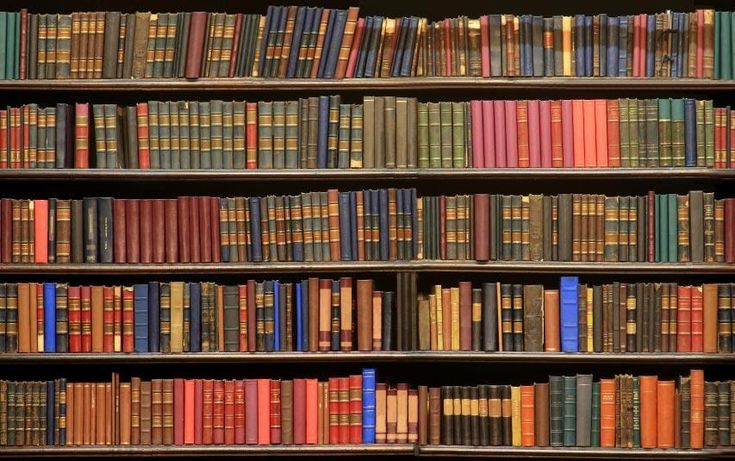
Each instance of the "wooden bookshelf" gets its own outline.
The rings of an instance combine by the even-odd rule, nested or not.
[[[566,459],[570,458],[589,459],[725,459],[735,456],[735,450],[730,448],[695,450],[673,449],[637,449],[603,448],[557,447],[526,447],[522,448],[510,447],[474,447],[452,446],[427,446],[418,448],[421,456],[490,458],[525,458],[548,459]]]

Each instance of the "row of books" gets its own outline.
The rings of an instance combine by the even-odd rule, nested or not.
[[[289,6],[269,6],[265,15],[194,12],[164,13],[76,12],[69,14],[32,14],[25,10],[0,13],[0,49],[3,53],[0,79],[261,77],[266,78],[323,78],[327,79],[418,76],[530,77],[553,76],[601,77],[641,77],[729,79],[733,78],[732,13],[710,10],[617,16],[600,15],[550,16],[492,14],[474,18],[463,16],[435,21],[415,16],[396,18],[377,16],[359,17],[359,8],[336,9]]]
[[[492,385],[432,387],[377,383],[374,369],[363,369],[362,374],[318,380],[313,378],[285,380],[265,378],[226,380],[172,378],[121,382],[117,373],[106,383],[74,383],[63,380],[22,382],[0,381],[0,445],[14,446],[149,445],[289,445],[398,443],[485,446],[491,445],[559,447],[684,448],[698,449],[733,445],[735,432],[730,414],[735,405],[735,381],[705,381],[702,369],[674,380],[650,376],[619,375],[594,381],[592,375],[550,376],[548,382],[520,385]]]
[[[510,100],[474,100],[467,102],[420,102],[415,98],[387,96],[365,96],[360,104],[345,104],[338,94],[285,101],[149,101],[130,106],[99,104],[61,103],[45,108],[32,104],[0,110],[0,168],[248,169],[349,168],[489,168],[686,167],[735,168],[735,112],[728,107],[714,107],[711,100],[680,99]]]
[[[427,292],[416,294],[416,290],[399,283],[396,291],[376,291],[374,280],[343,277],[335,280],[312,278],[296,282],[248,280],[240,285],[221,285],[208,282],[152,282],[127,286],[76,286],[63,283],[0,283],[0,352],[140,353],[318,351],[387,351],[392,350],[558,352],[732,352],[735,348],[735,285],[727,282],[690,286],[673,283],[638,283],[580,284],[577,277],[562,277],[559,288],[545,290],[544,286],[488,282],[473,286],[472,282],[461,282],[455,287],[434,286]]]
[[[82,199],[0,199],[0,263],[131,263],[408,260],[465,260],[659,262],[735,262],[735,198],[714,199],[714,193],[694,191],[684,195],[648,193],[644,196],[609,196],[586,194],[533,195],[505,195],[487,194],[417,197],[415,189],[386,189],[340,192],[335,189],[284,196],[219,198],[213,197],[181,197],[173,199],[115,199],[107,197],[90,197]]]

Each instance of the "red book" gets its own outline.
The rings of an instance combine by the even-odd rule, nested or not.
[[[22,119],[21,120],[21,138],[22,142],[21,147],[21,151],[23,158],[22,168],[30,168],[30,157],[29,153],[30,139],[30,106],[24,105],[21,110]]]
[[[173,263],[178,262],[178,212],[177,199],[164,199],[165,225],[165,261],[168,263]]]
[[[114,352],[114,318],[115,314],[114,307],[114,296],[113,287],[109,286],[104,286],[102,292],[103,290],[103,352]]]
[[[199,211],[198,215],[199,219],[199,233],[201,240],[200,253],[200,262],[212,262],[211,253],[212,255],[212,241],[211,234],[212,230],[211,215],[211,202],[210,197],[199,197],[194,199],[199,202]]]
[[[125,239],[126,247],[126,262],[131,263],[140,263],[140,199],[127,199],[125,202],[125,215],[126,223],[125,227],[126,235]]]
[[[206,445],[210,445],[214,443],[214,426],[216,415],[214,396],[215,389],[215,382],[212,380],[203,380],[202,429],[202,444]]]
[[[91,290],[90,286],[82,286],[81,291],[81,348],[80,352],[92,352],[92,319],[91,296]]]
[[[480,50],[481,66],[482,77],[486,78],[490,77],[490,49],[488,16],[484,15],[480,17],[480,40],[481,46]]]
[[[691,352],[703,352],[704,347],[703,340],[703,305],[702,286],[692,286],[691,291]]]
[[[640,57],[641,49],[640,45],[641,41],[641,15],[634,15],[633,20],[633,40],[632,73],[632,77],[641,77],[640,68]]]
[[[585,167],[593,167],[597,166],[596,147],[596,141],[595,132],[596,128],[595,117],[595,100],[582,100],[583,116],[582,120],[583,124],[584,164]]]
[[[257,103],[246,103],[246,112],[247,116],[246,127],[246,152],[247,150],[246,165],[247,169],[253,169],[257,168],[257,147],[258,143],[257,132],[258,127],[257,122]]]
[[[562,137],[562,166],[565,168],[571,168],[577,166],[575,155],[576,139],[574,120],[574,109],[573,100],[565,99],[560,102],[561,113]]]
[[[184,390],[183,405],[184,409],[183,414],[183,444],[191,445],[195,443],[195,400],[196,380],[188,379],[184,381]],[[175,430],[175,439],[178,444],[178,438]]]
[[[352,375],[348,378],[349,388],[349,443],[354,444],[358,444],[362,443],[362,375]]]
[[[176,199],[177,211],[177,229],[178,251],[180,262],[187,263],[191,261],[190,252],[190,233],[189,222],[190,218],[189,214],[188,197],[181,197]]]
[[[113,250],[115,263],[126,263],[126,199],[112,199],[113,211]]]
[[[21,125],[20,127],[21,112],[20,108],[10,108],[10,115],[11,119],[10,128],[10,143],[11,151],[10,164],[11,168],[21,168],[20,156],[21,148]]]
[[[225,382],[222,380],[214,380],[213,391],[213,407],[212,438],[213,444],[224,444],[225,440],[224,436],[225,430]]]
[[[329,416],[329,425],[328,444],[335,444],[339,443],[340,412],[339,399],[340,387],[339,378],[334,377],[330,377],[328,381],[328,397],[329,395],[328,403],[325,403],[325,407],[328,408]]]
[[[606,100],[602,99],[594,100],[595,139],[596,143],[595,147],[596,157],[596,167],[608,167],[608,143],[607,120],[607,107]]]
[[[152,200],[151,222],[152,226],[152,233],[151,237],[152,241],[152,261],[159,264],[165,262],[166,233],[165,232],[165,201],[161,198]]]
[[[506,132],[505,123],[505,105],[504,101],[497,100],[493,102],[494,127],[495,143],[495,167],[500,168],[504,168],[508,166],[507,157]]]
[[[153,262],[153,242],[154,236],[152,235],[153,229],[153,199],[140,199],[139,214],[140,231],[139,235],[140,241],[140,263],[149,263]]]
[[[122,352],[134,352],[134,293],[132,287],[123,287],[122,294],[123,300],[122,321],[123,325],[122,332]]]
[[[696,12],[697,21],[696,22],[696,78],[700,79],[704,77],[704,10],[699,8]]]
[[[675,437],[675,427],[678,431],[679,426],[674,425],[675,417],[674,409],[676,405],[675,392],[675,385],[674,381],[658,381],[657,386],[657,444],[658,448],[673,448]]]
[[[529,157],[529,164],[531,168],[537,168],[541,167],[540,113],[540,104],[538,100],[528,100],[528,135]]]
[[[729,165],[725,166],[728,168],[735,168],[735,110],[731,110],[728,115],[730,118],[730,130],[729,134],[730,140],[730,158]]]
[[[237,57],[239,56],[240,42],[240,35],[242,27],[243,15],[242,13],[237,13],[235,21],[233,41],[231,52],[230,64],[228,70],[228,77],[231,78],[235,76],[235,72],[237,63]]]
[[[280,391],[281,385],[280,380],[270,380],[270,444],[281,444],[281,396]]]
[[[338,443],[343,444],[349,443],[350,437],[350,396],[349,398],[350,392],[349,377],[340,377],[338,380],[339,391],[338,392],[338,413],[339,417],[338,430]]]
[[[137,138],[138,136],[138,148],[137,152],[138,158],[138,165],[140,169],[150,169],[150,152],[149,135],[148,112],[148,103],[144,102],[136,103]]]
[[[295,445],[302,445],[306,443],[306,379],[295,378],[293,384],[293,441]]]
[[[724,225],[725,229],[725,261],[728,263],[735,263],[735,199],[731,198],[724,199],[724,217],[725,221]]]
[[[79,286],[73,286],[69,285],[67,293],[68,323],[69,349],[70,352],[82,352],[81,325],[81,290]]]
[[[270,379],[257,379],[257,412],[258,416],[257,425],[257,441],[258,445],[270,445]]]
[[[535,392],[534,385],[520,385],[520,400],[521,412],[520,416],[521,434],[521,446],[528,447],[534,446],[535,442],[534,408]]]
[[[516,106],[517,140],[518,162],[517,167],[528,168],[530,164],[529,137],[529,118],[528,101],[524,100],[515,101]]]
[[[445,59],[445,71],[444,76],[453,76],[452,67],[453,60],[451,55],[452,49],[450,36],[452,28],[451,26],[450,19],[445,18],[443,22],[442,32],[444,33]],[[396,31],[396,35],[398,35],[398,31]]]
[[[654,191],[649,191],[648,196],[648,202],[647,231],[648,253],[648,262],[655,262],[655,201],[656,203]]]
[[[219,221],[219,198],[215,197],[209,198],[210,204],[210,213],[209,218],[211,242],[211,262],[220,262],[221,252],[220,244]]]
[[[0,199],[0,223],[2,224],[0,227],[0,244],[1,248],[0,255],[2,263],[10,263],[12,259],[12,203],[10,199]]]
[[[705,383],[703,370],[691,370],[690,374],[691,378],[690,389],[691,400],[690,415],[690,446],[694,449],[699,449],[703,448],[704,438],[705,406],[705,397],[704,393]]]
[[[194,384],[194,444],[199,445],[203,445],[204,421],[204,417],[203,413],[204,409],[204,380],[200,379],[195,379]]]
[[[506,153],[507,167],[511,168],[515,168],[519,167],[519,152],[518,137],[517,102],[514,100],[504,100],[505,110],[505,122],[506,134],[505,138],[506,142]]]
[[[184,438],[186,424],[185,407],[185,380],[180,378],[174,378],[173,413],[174,435],[174,445],[183,445],[185,437]]]
[[[247,324],[251,326],[247,331],[248,339],[248,351],[256,351],[256,309],[255,304],[256,282],[253,280],[248,280],[247,285]]]
[[[246,422],[245,415],[245,380],[235,380],[234,399],[234,443],[240,445],[245,443],[245,427]]]
[[[89,168],[89,103],[75,103],[75,110],[74,153],[74,168]]]
[[[33,201],[34,203],[34,237],[34,261],[38,264],[44,264],[48,263],[48,200],[37,199]]]
[[[620,152],[619,114],[619,101],[616,99],[607,100],[607,142],[608,156],[608,166],[613,167],[621,167]]]
[[[471,116],[472,150],[472,166],[475,168],[485,168],[485,156],[483,148],[484,146],[483,138],[484,132],[481,128],[483,123],[482,116],[482,102],[478,100],[473,100],[470,102]]]
[[[224,382],[224,443],[228,445],[233,445],[235,442],[235,415],[236,411],[235,402],[235,380],[228,380]]]
[[[318,423],[318,379],[306,379],[306,407],[305,411],[306,421],[306,444],[316,444],[318,435],[317,429]]]
[[[585,114],[583,100],[571,100],[572,106],[573,146],[574,158],[574,162],[572,166],[576,168],[581,168],[585,167],[585,125],[584,120]]]
[[[641,14],[640,25],[639,43],[640,51],[638,55],[639,61],[639,77],[646,77],[647,43],[647,26],[648,22],[647,18],[647,14]]]
[[[245,379],[245,416],[246,420],[245,425],[245,443],[251,445],[258,444],[258,387],[257,380],[253,379]]]
[[[483,162],[485,168],[496,168],[495,122],[494,119],[493,101],[486,100],[481,102],[483,150],[484,157]]]
[[[356,26],[355,33],[349,56],[348,64],[345,77],[349,78],[353,78],[355,70],[357,64],[358,56],[362,41],[364,33],[365,25],[365,18],[359,18]]]
[[[0,110],[0,169],[4,169],[8,168],[8,160],[7,156],[8,148],[8,126],[9,122],[8,117],[8,110]]]
[[[547,100],[543,100],[539,102],[539,129],[540,139],[541,161],[541,167],[546,168],[551,168],[553,164],[552,146],[551,101]]]
[[[199,200],[195,197],[187,197],[185,198],[188,203],[189,227],[190,257],[190,261],[195,263],[202,262],[202,259],[200,253],[201,242],[200,238]]]

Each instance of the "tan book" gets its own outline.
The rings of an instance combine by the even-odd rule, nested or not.
[[[402,383],[397,385],[396,394],[396,443],[408,443],[408,384]]]
[[[521,446],[521,405],[520,386],[511,386],[511,406],[512,438],[511,437],[512,445],[516,447]]]
[[[119,429],[118,436],[120,445],[131,445],[131,383],[121,383],[119,389]]]
[[[184,282],[170,282],[170,325],[171,329],[170,338],[170,352],[177,353],[183,352],[184,341],[183,328],[184,318],[183,314],[184,306]]]
[[[376,383],[376,421],[376,443],[386,443],[387,439],[387,391],[385,383]]]

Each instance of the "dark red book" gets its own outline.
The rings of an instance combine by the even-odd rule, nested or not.
[[[185,78],[192,79],[200,78],[204,48],[208,12],[192,12],[191,16],[186,57],[185,74]]]
[[[235,443],[235,381],[231,380],[224,381],[224,444],[231,445]]]
[[[228,77],[231,78],[235,76],[236,66],[240,48],[240,35],[242,27],[243,15],[242,13],[237,13],[235,20],[233,43],[232,45],[230,62],[228,70]]]
[[[494,131],[495,145],[495,167],[499,168],[503,168],[507,167],[507,152],[506,139],[505,116],[505,101],[497,100],[493,102]]]
[[[74,168],[89,168],[89,103],[76,103],[75,108],[74,155]]]
[[[245,444],[245,429],[246,425],[245,414],[245,380],[236,380],[234,384],[234,444]]]
[[[92,352],[92,319],[91,296],[91,286],[82,286],[80,294],[81,306],[81,352]]]
[[[475,259],[478,261],[488,261],[490,256],[489,246],[490,236],[489,196],[489,194],[476,194],[474,198],[474,221]]]
[[[134,352],[134,293],[132,287],[124,287],[122,291],[123,302],[122,317],[122,321],[123,325],[122,330],[122,352]]]
[[[115,313],[114,308],[114,295],[112,286],[103,286],[103,352],[114,352],[114,317]]]
[[[541,163],[540,166],[544,168],[552,168],[552,162],[551,119],[551,102],[548,100],[543,100],[539,102],[539,127]]]
[[[245,379],[245,443],[248,444],[253,445],[258,443],[258,389],[257,380],[253,379]]]
[[[212,238],[211,234],[212,230],[211,215],[211,202],[210,197],[198,197],[199,207],[199,233],[201,241],[200,253],[200,262],[212,262],[211,254],[212,252]]]
[[[165,262],[170,263],[174,263],[179,261],[178,256],[178,208],[176,199],[164,199],[165,217]]]
[[[724,199],[725,219],[724,228],[725,226],[725,259],[727,263],[735,263],[735,199],[731,198]]]
[[[203,391],[202,414],[202,444],[206,445],[210,445],[214,442],[213,435],[214,413],[214,380],[203,380]]]
[[[140,263],[140,222],[139,218],[140,206],[140,201],[137,199],[126,199],[125,204],[126,210],[125,214],[126,224],[125,228],[126,232],[126,262],[131,263]]]
[[[225,397],[225,382],[222,380],[214,380],[213,389],[213,407],[212,440],[214,444],[220,445],[225,443]]]
[[[200,232],[199,205],[199,200],[195,197],[186,197],[186,201],[188,202],[189,216],[188,224],[189,222],[190,261],[195,263],[202,262],[200,254],[201,242]]]
[[[81,333],[82,329],[81,312],[81,288],[78,286],[69,286],[67,293],[68,324],[69,348],[69,353],[82,352],[82,338]]]
[[[178,251],[180,262],[187,263],[191,261],[190,252],[190,228],[189,224],[190,216],[189,201],[187,197],[181,197],[176,199],[177,213],[177,231]]]
[[[493,101],[485,100],[481,102],[482,123],[483,143],[483,159],[485,168],[496,168],[496,150],[494,110]]]
[[[203,387],[203,379],[196,379],[194,382],[194,444],[199,445],[203,444],[203,435],[204,431],[203,426],[203,412],[204,408]]]
[[[270,444],[281,444],[281,385],[279,380],[270,380]]]
[[[362,375],[352,375],[348,378],[349,386],[349,443],[354,444],[358,444],[362,443],[362,400],[361,396],[362,388]]]
[[[126,199],[113,199],[113,245],[114,259],[115,263],[126,263]]]
[[[339,433],[338,442],[341,444],[347,444],[350,440],[350,426],[349,422],[350,414],[350,392],[349,377],[338,377],[339,389],[338,397],[339,419]]]
[[[507,167],[511,168],[515,168],[519,167],[519,144],[518,140],[519,126],[519,122],[517,119],[517,102],[514,100],[504,100],[505,108],[505,122],[506,134],[505,138],[506,142],[506,155]]]
[[[140,199],[140,236],[140,263],[151,263],[153,260],[153,237],[152,233],[153,229],[153,199]]]
[[[296,378],[298,379],[294,379],[293,388],[293,442],[297,445],[303,445],[306,441],[306,383],[304,379]]]
[[[256,309],[255,305],[256,291],[256,282],[253,280],[247,280],[247,323],[249,327],[247,333],[247,337],[248,351],[256,351]]]
[[[186,421],[185,414],[185,384],[184,379],[176,378],[174,381],[174,404],[173,408],[174,440],[174,445],[183,445],[185,437],[184,438]]]
[[[2,199],[0,202],[0,252],[1,262],[6,263],[10,263],[12,260],[12,204],[11,199]]]
[[[152,233],[151,237],[152,241],[152,261],[159,264],[165,262],[165,243],[166,238],[165,229],[165,204],[163,199],[151,200],[152,204]]]
[[[220,247],[219,216],[219,198],[215,197],[211,197],[210,200],[209,230],[211,238],[211,246],[210,250],[212,262],[220,262],[221,251]]]
[[[329,419],[329,429],[328,440],[329,444],[338,444],[340,435],[339,426],[340,409],[339,402],[340,385],[339,378],[334,377],[328,379],[328,401],[323,404],[328,411],[330,416]]]

